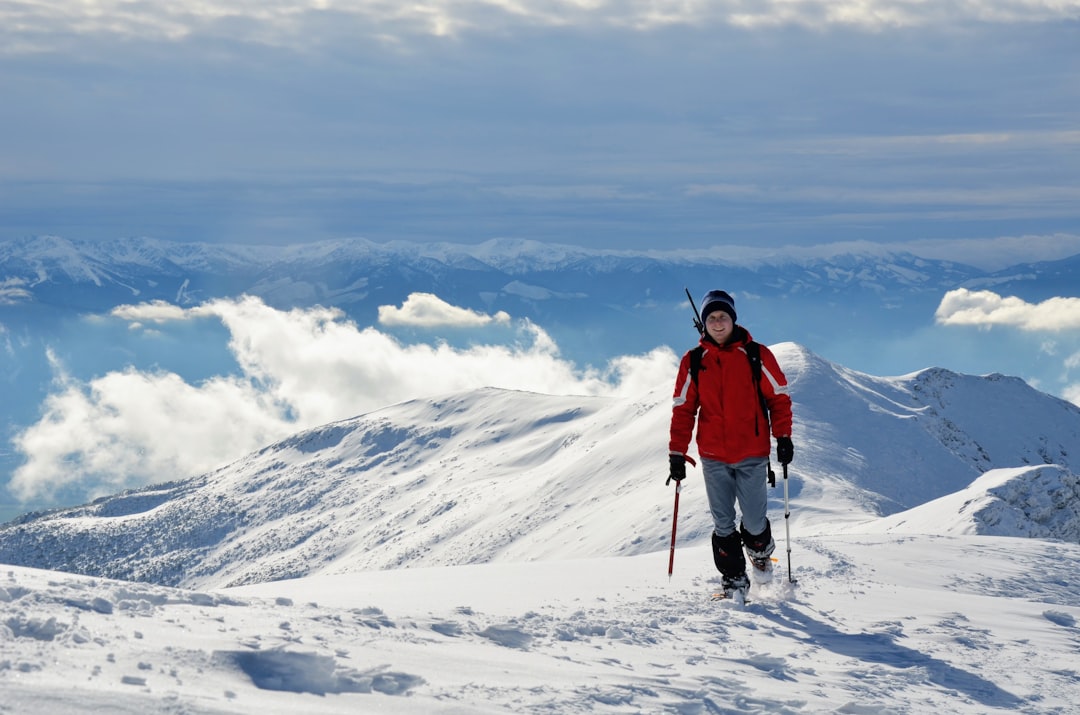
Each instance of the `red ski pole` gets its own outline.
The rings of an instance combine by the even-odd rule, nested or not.
[[[669,561],[668,571],[669,581],[672,575],[675,552],[678,510],[681,487],[681,481],[676,481],[676,485],[674,501],[674,509],[671,541]]]

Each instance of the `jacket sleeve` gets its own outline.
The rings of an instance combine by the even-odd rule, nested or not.
[[[767,347],[761,346],[762,376],[761,386],[769,412],[772,433],[773,437],[791,436],[793,419],[787,380],[772,352]]]
[[[670,429],[669,452],[686,455],[692,437],[698,409],[698,399],[697,388],[690,376],[690,355],[688,351],[683,357],[680,363],[674,389],[672,415]]]

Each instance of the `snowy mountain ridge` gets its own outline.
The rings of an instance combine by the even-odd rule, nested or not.
[[[1009,536],[1064,541],[1080,544],[1080,476],[1055,465],[990,470],[975,480],[969,487],[906,511],[858,524],[847,525],[839,529],[839,533],[869,533]],[[951,515],[953,519],[943,519],[943,515]]]
[[[26,281],[36,300],[54,301],[58,290],[91,286],[101,290],[101,303],[133,298],[174,300],[182,283],[189,284],[186,301],[247,293],[258,295],[275,305],[307,294],[309,301],[349,303],[364,299],[364,291],[341,294],[361,278],[385,290],[388,301],[398,298],[394,280],[413,286],[422,274],[429,289],[457,285],[460,289],[473,282],[481,290],[498,290],[513,279],[538,282],[555,291],[569,283],[588,287],[590,277],[635,275],[640,294],[666,286],[675,294],[684,280],[697,284],[699,275],[723,273],[731,286],[755,286],[758,292],[809,293],[860,291],[882,294],[933,289],[937,292],[1001,274],[872,244],[844,244],[783,252],[726,246],[722,251],[663,251],[637,252],[589,249],[499,238],[475,245],[447,244],[377,243],[363,239],[344,239],[284,246],[219,245],[172,242],[141,238],[96,242],[45,236],[0,243],[0,280]],[[1023,271],[1010,270],[1002,280],[1024,279]],[[476,296],[461,303],[471,307],[477,304]]]
[[[206,475],[102,498],[85,506],[26,516],[0,528],[0,562],[193,588],[213,588],[324,574],[484,563],[638,555],[662,550],[670,537],[670,488],[663,487],[671,388],[665,385],[635,399],[558,396],[487,389],[403,403],[296,435]],[[1080,444],[1080,408],[1037,391],[1013,378],[961,376],[938,368],[899,378],[874,378],[831,363],[795,344],[773,346],[790,382],[796,417],[796,459],[790,472],[794,524],[800,534],[829,533],[885,515],[910,524],[921,506],[934,499],[949,499],[956,516],[919,521],[926,533],[1002,533],[994,525],[1010,519],[1012,533],[1076,541],[1080,516],[1072,505],[1080,497],[1070,447]],[[679,534],[684,544],[706,543],[711,532],[698,471],[690,470]],[[1023,523],[1026,505],[1052,498],[1052,514]],[[998,506],[971,510],[966,505],[980,499]],[[782,491],[771,491],[774,520]]]

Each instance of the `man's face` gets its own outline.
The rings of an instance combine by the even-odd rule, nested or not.
[[[706,329],[709,335],[719,344],[724,345],[730,337],[734,328],[734,323],[728,313],[722,310],[714,310],[706,317]]]

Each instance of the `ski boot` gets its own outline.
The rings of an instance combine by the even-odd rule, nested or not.
[[[773,579],[773,560],[770,556],[758,557],[753,556],[748,550],[747,555],[749,560],[753,567],[751,572],[754,582],[759,584],[770,583]]]
[[[750,586],[750,582],[745,573],[734,576],[722,576],[722,595],[717,593],[718,599],[729,600],[742,604],[746,602],[748,593]]]
[[[743,526],[741,533],[746,555],[752,565],[751,574],[755,583],[761,584],[771,582],[773,577],[773,561],[771,556],[775,549],[775,543],[772,538],[770,525],[766,521],[766,529],[762,534],[755,536],[748,533]]]

